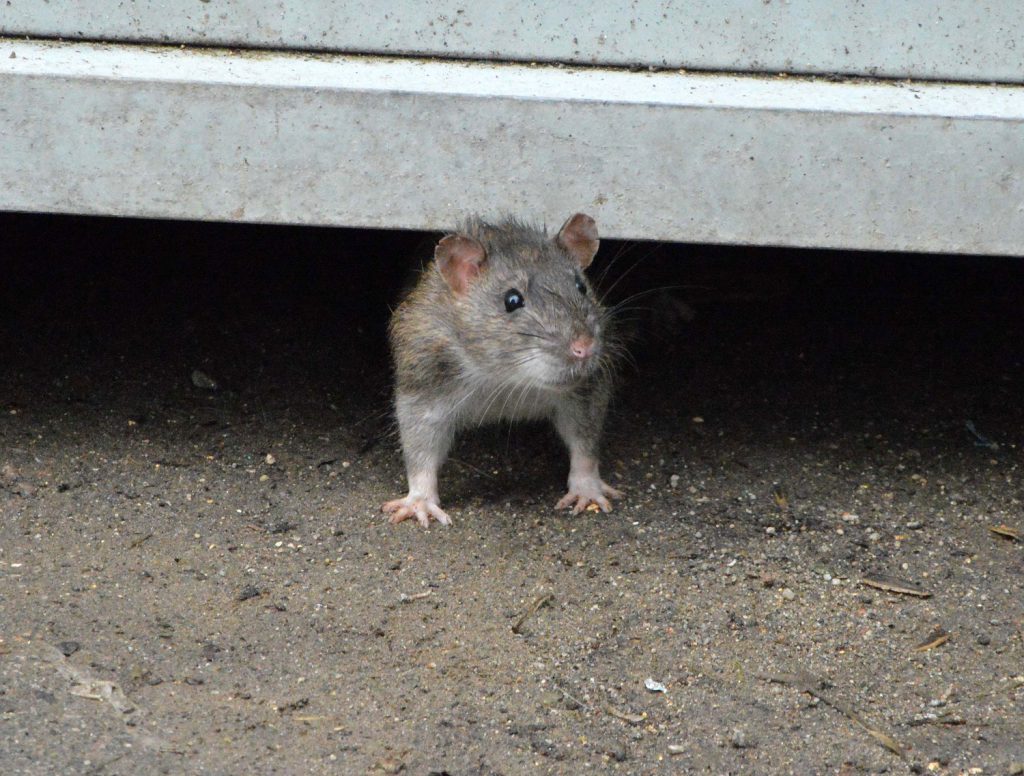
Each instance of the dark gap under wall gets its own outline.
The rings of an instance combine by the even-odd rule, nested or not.
[[[190,375],[200,369],[239,401],[318,425],[354,423],[369,415],[386,427],[390,379],[385,336],[387,313],[431,249],[433,236],[418,233],[0,214],[0,409],[7,411],[26,404],[79,402],[142,417],[159,413],[161,405],[196,391]],[[621,327],[630,339],[634,363],[625,365],[610,433],[633,434],[665,413],[681,418],[739,412],[752,440],[771,433],[887,431],[911,439],[926,432],[953,444],[973,443],[965,422],[1006,444],[1019,444],[1024,352],[1024,261],[1009,259],[605,242],[591,273],[609,293],[609,303],[624,302]]]

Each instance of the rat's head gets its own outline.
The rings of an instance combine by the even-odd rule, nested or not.
[[[600,246],[596,225],[591,217],[577,213],[568,219],[554,238],[511,219],[494,225],[471,219],[459,233],[445,236],[435,248],[436,266],[453,298],[458,342],[466,358],[465,368],[477,378],[556,389],[568,388],[606,367],[606,315],[584,273]]]

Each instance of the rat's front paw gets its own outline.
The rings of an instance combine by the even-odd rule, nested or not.
[[[570,481],[568,493],[560,499],[556,505],[556,509],[562,509],[572,506],[572,514],[579,514],[593,504],[597,505],[603,512],[611,512],[612,506],[609,498],[621,498],[623,494],[618,490],[606,484],[599,477],[593,477],[576,481]]]
[[[425,528],[429,526],[430,518],[434,518],[441,524],[447,526],[451,524],[451,519],[435,500],[423,497],[416,497],[411,495],[384,503],[381,508],[383,512],[390,514],[389,523],[396,524],[415,516],[421,526]]]

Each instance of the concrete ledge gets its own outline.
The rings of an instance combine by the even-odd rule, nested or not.
[[[607,236],[667,240],[1024,255],[1024,87],[893,83],[840,83],[795,79],[652,73],[296,54],[243,53],[7,40],[0,43],[0,209],[177,218],[405,228],[443,229],[467,211],[512,212],[554,224],[576,208],[595,214]]]
[[[215,0],[160,0],[44,2],[37,0],[4,0],[0,17],[0,36],[275,49],[386,55],[434,56],[472,60],[547,62],[618,67],[651,66],[697,70],[814,74],[840,74],[880,77],[1019,83],[1024,73],[1024,32],[1020,3],[967,0],[858,0],[855,4],[823,0],[772,2],[768,0],[631,0],[627,3],[572,0],[491,0],[479,3],[450,0],[411,2],[407,0]]]

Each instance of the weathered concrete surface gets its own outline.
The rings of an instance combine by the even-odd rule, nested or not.
[[[469,211],[510,211],[552,221],[578,209],[594,213],[607,236],[664,240],[999,254],[1024,254],[1024,88],[925,84],[853,83],[415,61],[198,51],[9,41],[0,45],[0,209],[113,215],[427,229],[441,229]]]
[[[896,3],[885,0],[862,0],[854,4],[826,0],[766,2],[762,0],[633,0],[629,3],[527,0],[403,2],[309,0],[300,3],[277,0],[130,0],[79,0],[74,3],[41,3],[36,0],[8,0],[0,17],[0,35],[275,48],[528,61],[550,61],[621,66],[647,66],[732,71],[844,74],[906,78],[1020,82],[1024,76],[1024,33],[1018,4],[1011,2],[978,3],[971,0],[918,0]]]

